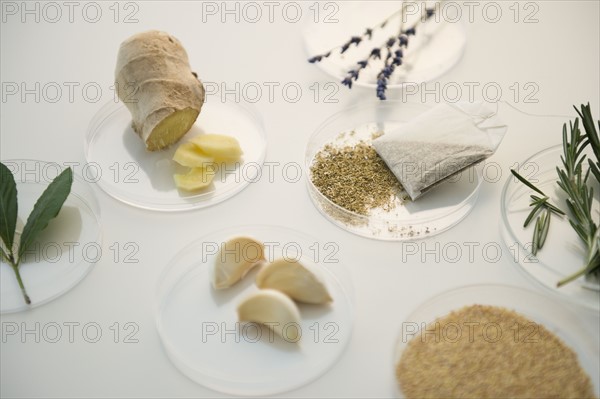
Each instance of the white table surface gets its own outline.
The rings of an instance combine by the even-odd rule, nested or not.
[[[155,326],[153,310],[156,278],[175,253],[189,242],[216,229],[244,224],[283,225],[340,244],[340,258],[353,277],[355,305],[355,327],[350,345],[335,367],[313,383],[281,396],[292,397],[388,397],[396,394],[391,364],[393,344],[403,319],[424,300],[449,289],[469,284],[498,283],[540,290],[517,270],[506,247],[501,260],[491,264],[477,251],[472,262],[466,258],[456,263],[413,257],[401,264],[402,244],[364,239],[336,227],[319,214],[308,197],[304,179],[292,184],[276,176],[274,182],[260,180],[233,198],[209,208],[185,213],[154,213],[120,203],[95,187],[100,205],[105,252],[114,244],[137,243],[139,263],[115,263],[107,255],[74,290],[46,305],[25,312],[2,315],[2,323],[16,323],[31,328],[37,323],[98,322],[105,336],[93,345],[76,334],[72,343],[65,339],[57,343],[9,338],[1,343],[1,397],[207,397],[222,396],[189,380],[172,365],[162,348]],[[113,99],[112,81],[118,43],[133,33],[150,29],[166,30],[180,39],[187,49],[193,66],[203,80],[232,87],[255,82],[266,89],[255,106],[264,119],[268,144],[267,161],[303,163],[307,138],[325,118],[348,105],[374,97],[374,90],[355,88],[350,91],[340,85],[333,104],[314,99],[314,86],[337,81],[306,62],[301,29],[313,19],[314,2],[301,2],[302,20],[296,24],[285,20],[280,11],[286,3],[278,3],[270,23],[266,4],[258,2],[264,14],[260,22],[235,21],[233,16],[207,15],[203,23],[202,2],[138,1],[118,4],[118,17],[113,2],[54,4],[3,1],[1,31],[1,158],[85,162],[83,143],[89,121],[102,105]],[[487,22],[482,13],[486,2],[477,3],[471,23],[464,14],[468,36],[465,54],[456,66],[438,81],[464,86],[466,82],[495,83],[502,88],[502,99],[527,113],[573,116],[572,105],[590,101],[596,119],[600,111],[600,7],[598,1],[538,1],[520,5],[519,21],[515,23],[514,2],[495,2],[504,12],[497,23]],[[525,115],[501,103],[501,110],[510,130],[493,159],[502,167],[503,178],[497,183],[484,182],[476,208],[465,220],[447,232],[418,242],[432,247],[456,242],[502,243],[499,232],[501,189],[513,164],[546,147],[560,142],[560,127],[566,118],[537,118]],[[38,102],[33,95],[7,95],[4,88],[13,83],[33,88],[38,81],[43,86],[54,81],[65,89],[55,104],[42,91]],[[278,88],[271,102],[264,82],[298,83],[303,94],[296,104],[287,100]],[[136,323],[138,344],[114,343],[110,327],[115,323]],[[585,321],[579,326],[598,338],[600,329],[598,318],[575,307]],[[513,98],[515,81],[523,94],[536,87],[535,103]],[[80,89],[88,82],[102,90],[96,102],[92,91],[86,98]],[[334,2],[339,8],[340,21],[353,2]],[[522,23],[526,14],[536,9],[537,23]],[[78,82],[70,100],[65,82]],[[94,18],[95,9],[103,11],[96,24],[86,21]],[[125,16],[132,11],[137,22],[124,23]],[[219,93],[210,96],[208,101],[220,101]],[[482,99],[481,90],[475,89],[475,99]],[[22,6],[34,10],[32,14],[23,13]],[[329,11],[323,3],[317,5],[322,12]],[[221,2],[211,2],[220,12]],[[69,7],[73,7],[72,23],[69,19]],[[455,2],[466,12],[466,4]],[[56,4],[62,13],[57,19]]]

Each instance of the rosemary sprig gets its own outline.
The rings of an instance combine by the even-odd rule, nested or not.
[[[565,212],[549,202],[549,197],[542,191],[522,176],[516,171],[511,168],[511,173],[521,182],[542,196],[531,195],[530,207],[533,207],[526,219],[523,227],[526,228],[535,217],[536,219],[532,242],[532,254],[536,256],[538,251],[542,248],[546,240],[548,234],[551,216],[553,213],[561,216],[565,215]]]
[[[581,111],[575,108],[582,121],[586,135],[582,135],[579,125],[579,117],[574,123],[570,123],[570,137],[568,137],[566,124],[563,125],[563,155],[561,159],[563,168],[556,168],[559,179],[557,183],[567,195],[566,203],[569,209],[569,223],[586,246],[586,256],[585,265],[577,272],[563,279],[557,283],[559,287],[578,278],[583,275],[593,275],[597,277],[600,273],[600,234],[598,225],[592,213],[593,195],[593,188],[587,183],[591,173],[600,182],[599,162],[600,150],[600,142],[591,112],[589,104],[581,106]],[[596,158],[595,162],[589,158],[585,173],[583,167],[586,156],[583,151],[589,144]]]
[[[574,107],[580,117],[585,131],[585,136],[580,129],[579,117],[573,122],[569,122],[569,135],[566,122],[562,131],[563,151],[561,158],[562,167],[556,167],[558,179],[557,184],[567,196],[566,203],[569,213],[569,223],[586,246],[586,257],[584,266],[577,272],[561,280],[557,284],[558,288],[584,275],[593,275],[600,278],[600,229],[592,212],[593,198],[593,188],[587,183],[591,175],[600,183],[600,139],[588,104],[581,106],[581,111]],[[550,203],[547,195],[512,169],[511,173],[524,184],[542,196],[531,195],[531,205],[533,209],[525,220],[524,227],[528,226],[533,219],[537,216],[532,242],[533,246],[532,252],[535,256],[542,247],[548,234],[551,214],[566,215],[563,211]],[[588,144],[591,148],[596,160],[589,159],[585,164],[587,156],[583,153]],[[600,120],[598,124],[600,131]]]

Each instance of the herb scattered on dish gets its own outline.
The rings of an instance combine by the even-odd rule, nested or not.
[[[339,146],[328,144],[316,154],[311,169],[311,179],[316,188],[327,198],[337,205],[349,211],[362,215],[368,215],[371,209],[380,208],[391,210],[399,198],[403,200],[402,195],[403,189],[395,176],[371,145],[364,140],[354,145]]]
[[[570,134],[567,133],[567,124],[563,124],[563,153],[561,157],[562,165],[556,167],[558,177],[557,183],[560,188],[567,196],[566,202],[569,222],[586,247],[586,257],[584,266],[577,272],[557,282],[558,287],[568,283],[582,276],[590,277],[598,281],[600,277],[600,230],[597,221],[592,212],[593,198],[593,189],[589,180],[594,178],[600,183],[600,139],[589,104],[580,106],[580,110],[574,107],[579,116],[575,121],[569,123]],[[542,196],[532,195],[530,204],[533,208],[523,224],[526,228],[535,217],[536,219],[532,243],[532,252],[534,256],[543,247],[550,227],[550,220],[552,215],[565,216],[565,212],[549,202],[549,197],[515,171],[511,169],[512,174],[530,188]],[[583,153],[589,144],[596,160],[589,158]],[[581,133],[579,119],[581,119],[585,134]],[[600,130],[600,121],[597,122]]]
[[[14,177],[6,165],[0,162],[0,235],[4,247],[0,246],[0,257],[10,265],[14,272],[26,303],[32,304],[21,277],[19,267],[22,260],[22,256],[34,242],[40,232],[46,228],[51,219],[55,218],[58,214],[70,192],[73,180],[72,170],[67,168],[51,182],[36,202],[32,211],[22,231],[18,245],[16,245],[15,235],[18,212],[17,189]]]

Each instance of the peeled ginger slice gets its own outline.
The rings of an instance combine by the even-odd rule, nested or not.
[[[191,142],[198,146],[201,151],[215,158],[215,160],[224,161],[234,161],[240,158],[243,152],[237,139],[233,137],[224,135],[214,134],[202,134],[191,139]]]
[[[187,191],[193,191],[205,188],[209,186],[213,180],[215,173],[214,168],[209,168],[197,167],[191,169],[188,173],[184,174],[175,174],[174,178],[177,188]]]
[[[187,142],[180,145],[177,149],[173,157],[174,161],[183,166],[192,168],[199,167],[206,167],[214,162],[214,157],[210,156],[202,151],[200,148],[193,143]]]

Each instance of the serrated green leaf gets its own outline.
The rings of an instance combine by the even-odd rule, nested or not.
[[[14,177],[6,165],[0,162],[0,236],[5,245],[6,249],[10,254],[12,252],[18,210],[17,197],[17,189]]]
[[[50,183],[35,204],[33,210],[28,218],[22,233],[18,252],[20,261],[21,256],[33,242],[39,233],[46,228],[50,220],[57,216],[71,190],[73,180],[73,176],[71,168],[67,168]]]

